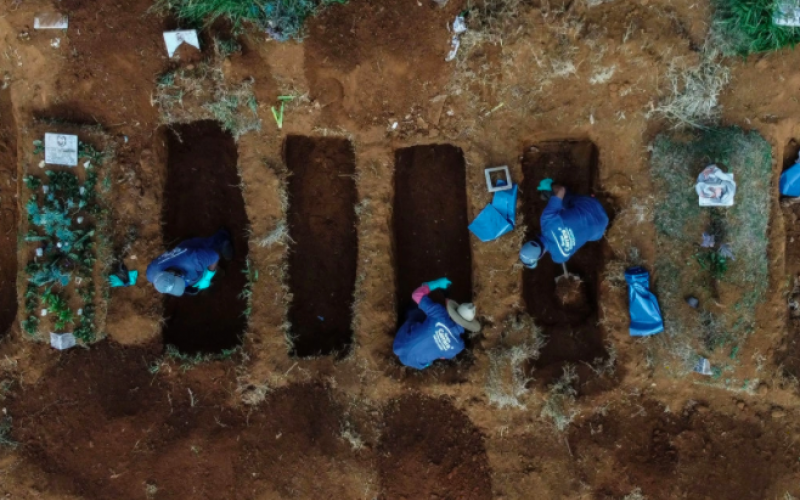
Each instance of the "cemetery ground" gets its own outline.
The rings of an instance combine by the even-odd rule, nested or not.
[[[71,499],[333,498],[352,499],[667,499],[671,498],[786,499],[800,497],[800,388],[797,206],[779,200],[778,179],[800,150],[800,52],[790,49],[732,58],[717,50],[709,33],[712,5],[684,0],[542,2],[393,0],[332,3],[306,20],[304,40],[274,41],[261,30],[219,21],[200,27],[201,51],[185,47],[168,59],[161,33],[187,25],[147,0],[0,0],[0,493],[10,498]],[[520,245],[537,227],[536,183],[547,172],[573,189],[595,194],[612,216],[606,238],[583,249],[574,269],[586,281],[589,302],[567,313],[552,298],[554,269],[523,270],[516,260]],[[414,286],[444,274],[453,281],[452,298],[475,301],[483,329],[457,358],[418,372],[402,367],[391,352],[394,333]],[[30,213],[53,178],[60,193],[83,187],[87,239],[79,268],[53,267],[80,277],[48,297],[29,280],[46,269],[30,267],[42,229]],[[237,257],[226,264],[220,285],[196,301],[164,300],[143,277],[148,262],[182,238],[210,234],[220,226],[231,230]],[[482,169],[506,164],[520,189],[515,231],[491,242],[481,243],[465,227],[490,201]],[[665,332],[645,339],[629,336],[624,268],[645,265],[667,322]],[[732,170],[739,185],[734,209],[707,211],[697,208],[693,185],[699,170],[712,161]],[[82,145],[79,167],[43,167],[39,141],[47,130],[76,134]],[[109,288],[104,281],[115,256],[141,275],[134,287]],[[446,63],[452,19],[469,8],[468,27],[455,60]],[[69,16],[68,30],[33,30],[33,16],[58,9]],[[80,334],[78,347],[56,352],[46,341],[55,324]],[[698,243],[710,227],[737,255],[725,263]],[[701,355],[711,361],[711,376],[691,371]],[[696,310],[685,303],[689,295],[701,300]],[[47,306],[64,315],[38,315]]]

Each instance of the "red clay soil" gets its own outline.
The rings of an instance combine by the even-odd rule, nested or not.
[[[587,301],[579,301],[577,308],[574,304],[563,305],[558,296],[555,278],[564,274],[562,266],[553,262],[549,256],[545,256],[534,270],[523,270],[523,295],[527,309],[548,336],[548,341],[535,365],[541,370],[538,378],[547,379],[561,374],[561,366],[565,363],[591,362],[596,358],[606,355],[601,332],[597,326],[597,297],[598,277],[604,266],[603,241],[588,243],[567,262],[568,271],[580,277],[584,282],[582,286],[587,296]],[[541,233],[540,217],[547,203],[541,199],[537,187],[542,179],[551,178],[558,184],[564,185],[569,192],[588,196],[593,192],[597,161],[597,150],[591,142],[552,142],[541,144],[525,150],[522,163],[524,177],[521,190],[522,194],[524,215],[528,230],[527,240]]]
[[[290,174],[288,184],[289,198],[288,223],[290,236],[293,242],[289,256],[290,287],[293,297],[289,310],[289,319],[295,340],[294,355],[309,356],[346,353],[352,341],[352,306],[357,267],[358,245],[355,208],[358,197],[354,179],[355,167],[355,156],[350,142],[344,139],[289,136],[285,144],[285,158]]]
[[[185,125],[178,125],[167,131],[168,162],[163,213],[165,246],[171,248],[188,238],[210,236],[221,228],[226,228],[232,234],[235,256],[231,262],[220,261],[221,270],[214,279],[211,288],[193,297],[179,297],[165,296],[165,317],[164,340],[185,352],[216,352],[234,347],[239,344],[247,322],[244,313],[247,303],[240,295],[248,281],[245,273],[248,245],[248,222],[238,174],[236,145],[231,135],[223,131],[215,121],[204,121]]]
[[[660,403],[645,399],[605,413],[597,413],[571,429],[568,440],[570,448],[585,482],[594,490],[593,498],[599,500],[619,499],[638,487],[646,498],[653,500],[681,498],[725,500],[760,500],[779,497],[773,489],[782,478],[800,470],[797,457],[800,452],[800,444],[788,441],[786,423],[773,417],[777,413],[755,413],[741,403],[741,414],[734,416],[713,413],[706,404],[691,402],[684,410],[666,408]]]
[[[325,114],[333,123],[347,117],[363,125],[379,124],[384,127],[391,117],[403,117],[413,108],[425,108],[447,81],[452,67],[444,61],[451,44],[448,26],[466,3],[462,0],[451,0],[445,8],[438,8],[435,2],[411,0],[383,0],[379,2],[356,1],[327,7],[318,15],[309,20],[307,26],[309,36],[305,40],[305,72],[311,88],[311,98],[325,106]]]
[[[410,295],[421,283],[446,276],[453,283],[445,295],[458,302],[468,302],[472,300],[472,283],[471,250],[468,231],[465,165],[462,150],[451,145],[413,146],[396,152],[395,187],[393,222],[397,289],[398,322],[402,323],[406,312],[413,303]],[[441,295],[435,294],[439,301],[443,303]]]
[[[156,361],[156,349],[134,348],[125,349],[104,341],[89,350],[72,350],[63,354],[58,363],[37,384],[13,395],[7,407],[13,419],[13,436],[26,460],[42,469],[44,476],[36,488],[54,494],[69,494],[97,500],[157,498],[184,499],[250,499],[269,489],[282,498],[293,497],[292,492],[302,491],[306,498],[322,498],[326,491],[343,499],[337,475],[324,473],[338,462],[353,462],[350,446],[340,439],[342,411],[321,385],[299,385],[277,390],[249,415],[225,406],[234,378],[234,363],[212,363],[183,375],[183,379],[173,380],[148,372],[148,366]]]
[[[17,310],[16,284],[17,268],[17,219],[18,213],[16,196],[17,156],[16,128],[11,106],[10,93],[6,90],[0,90],[0,339],[4,336],[15,319]]]
[[[68,48],[69,70],[58,75],[57,90],[63,104],[57,109],[47,109],[48,116],[66,119],[73,122],[101,123],[117,132],[125,133],[140,147],[146,147],[144,141],[151,136],[157,122],[158,109],[150,103],[155,77],[166,69],[168,60],[163,40],[164,21],[160,16],[147,12],[153,5],[152,0],[128,0],[124,2],[85,0],[63,0],[58,5],[60,10],[69,16]],[[144,130],[148,137],[141,136]]]
[[[378,465],[383,491],[382,500],[438,499],[443,500],[475,500],[492,498],[490,470],[482,435],[465,414],[459,411],[445,398],[432,398],[416,394],[410,394],[390,403],[384,414],[385,427],[379,447]]]

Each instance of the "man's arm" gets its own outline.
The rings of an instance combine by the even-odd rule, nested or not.
[[[562,197],[556,196],[552,196],[549,200],[540,218],[542,229],[545,232],[545,226],[549,226],[550,224],[563,225],[563,221],[561,216],[561,212],[563,208],[563,201]]]
[[[412,299],[419,305],[422,298],[426,296],[430,293],[430,289],[427,283],[424,283],[413,292],[412,293]]]
[[[212,249],[204,248],[198,248],[193,251],[195,251],[195,255],[198,261],[203,267],[204,269],[208,269],[212,271],[216,271],[218,264],[220,258],[216,251]]]

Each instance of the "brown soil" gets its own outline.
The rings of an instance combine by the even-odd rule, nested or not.
[[[150,496],[179,499],[241,499],[266,498],[257,492],[271,491],[278,498],[295,498],[300,490],[305,498],[353,498],[357,491],[346,474],[356,472],[365,465],[340,437],[342,410],[323,385],[301,385],[273,393],[264,404],[266,411],[243,412],[226,407],[232,364],[222,363],[206,366],[202,373],[190,373],[176,381],[152,375],[147,368],[157,362],[153,348],[122,349],[110,343],[101,343],[91,350],[68,351],[37,385],[18,391],[8,407],[14,416],[14,439],[24,444],[24,456],[41,468],[39,487],[54,493],[98,499],[141,499]]]
[[[310,356],[346,353],[352,341],[351,313],[356,274],[358,242],[355,226],[357,195],[354,179],[355,161],[352,146],[346,139],[331,139],[291,136],[286,139],[285,152],[286,164],[290,173],[288,185],[289,205],[287,220],[293,244],[289,259],[290,286],[293,297],[289,312],[292,334],[295,339],[294,353],[299,356]]]
[[[191,177],[215,204],[228,185],[241,185],[251,233],[237,249],[258,274],[242,350],[232,360],[191,366],[159,358],[163,299],[147,282],[111,291],[105,332],[115,341],[59,353],[12,330],[0,343],[0,427],[10,423],[17,449],[0,448],[0,497],[48,500],[111,498],[371,499],[375,498],[622,499],[638,487],[649,498],[799,498],[797,384],[781,373],[798,373],[796,324],[787,324],[786,301],[800,256],[795,254],[797,215],[773,205],[770,221],[770,290],[753,332],[718,377],[675,376],[671,337],[630,338],[625,283],[600,277],[598,267],[569,269],[586,281],[589,312],[570,324],[554,293],[556,268],[533,287],[517,263],[525,225],[539,224],[526,205],[537,194],[520,154],[525,146],[569,139],[595,143],[598,160],[580,162],[567,178],[607,192],[620,210],[602,245],[585,247],[578,256],[619,259],[637,247],[658,295],[661,279],[652,267],[659,253],[651,207],[648,148],[656,134],[672,125],[647,111],[671,93],[666,71],[675,64],[696,65],[710,25],[710,3],[684,0],[544,2],[450,1],[441,9],[431,0],[357,0],[330,6],[309,20],[303,42],[278,43],[250,28],[237,38],[244,50],[225,59],[210,55],[215,26],[202,30],[204,63],[167,59],[161,31],[178,26],[174,19],[147,12],[153,0],[0,0],[0,88],[8,87],[14,124],[0,117],[1,128],[16,130],[18,172],[28,168],[36,116],[99,126],[116,146],[116,163],[110,167],[112,248],[126,251],[126,265],[143,273],[148,262],[178,240],[161,229],[165,206],[179,201],[167,186],[169,156],[179,147],[161,125],[207,119],[215,90],[233,89],[250,78],[263,129],[207,145],[194,168],[217,159],[238,166],[239,179],[218,164]],[[351,294],[336,306],[353,321],[345,356],[292,356],[284,337],[295,287],[284,272],[294,250],[291,240],[261,247],[260,243],[290,216],[285,207],[286,137],[348,137],[357,195],[341,205],[355,207],[357,269],[342,274],[356,280]],[[461,360],[419,372],[400,368],[390,349],[401,305],[419,282],[455,273],[453,293],[476,302],[484,329]],[[732,76],[720,99],[723,122],[758,131],[773,145],[775,159],[789,154],[786,143],[800,136],[800,51],[787,49],[757,56],[723,59]],[[467,224],[492,198],[485,188],[483,168],[506,164],[522,189],[517,231],[483,244],[467,235]],[[398,262],[417,249],[400,247],[400,236],[439,218],[447,232],[419,252],[452,248],[460,267],[411,276]],[[548,382],[568,360],[578,364],[580,396],[563,410],[579,413],[566,433],[558,433],[541,411],[550,396],[527,376]],[[150,101],[165,70],[192,64],[194,74],[212,71],[169,116]],[[602,391],[585,390],[600,377],[583,363],[605,355],[604,343],[613,347],[614,386]],[[537,331],[524,316],[527,308],[550,338],[532,374],[522,362]],[[473,8],[457,59],[445,63],[455,14]],[[70,15],[69,30],[33,31],[33,15],[56,9]],[[402,185],[403,158],[431,158],[436,151],[444,164],[430,161]],[[269,110],[278,95],[294,95],[280,131]],[[225,311],[242,322],[212,339],[233,342],[243,330],[242,301]],[[0,208],[15,199],[0,170]],[[776,160],[771,182],[775,199],[781,164]],[[230,268],[222,281],[245,277]],[[207,235],[226,219],[200,229]],[[116,342],[149,346],[124,349]]]
[[[681,410],[677,408],[670,409],[653,400],[637,399],[607,413],[592,415],[569,433],[569,445],[575,457],[581,457],[576,464],[594,492],[593,498],[601,500],[622,498],[638,486],[646,498],[655,500],[681,498],[735,500],[775,498],[774,484],[781,478],[800,470],[796,457],[800,449],[796,442],[785,443],[785,425],[771,416],[781,414],[751,410],[741,403],[739,415],[731,416],[714,412],[704,403],[691,402]]]
[[[210,288],[192,297],[179,297],[165,296],[165,314],[164,341],[186,352],[217,352],[237,346],[248,322],[245,316],[246,300],[240,295],[247,281],[245,273],[248,249],[247,231],[249,226],[242,196],[237,166],[237,150],[232,137],[221,130],[218,123],[208,121],[179,126],[167,130],[168,165],[163,217],[165,247],[171,248],[188,238],[210,236],[221,228],[227,229],[232,235],[235,252],[231,262],[220,261],[220,269]]]
[[[0,89],[0,339],[4,336],[16,318],[17,310],[16,282],[17,272],[17,257],[16,232],[18,211],[16,202],[17,154],[16,134],[10,92]]]
[[[557,279],[556,284],[555,293],[563,307],[576,311],[579,314],[588,307],[592,307],[587,302],[587,295],[585,282],[579,278],[570,276],[571,277]]]
[[[390,403],[385,415],[386,427],[380,444],[378,466],[384,489],[383,500],[428,498],[476,500],[492,498],[490,477],[482,435],[465,416],[456,410],[450,401],[411,394]]]
[[[545,370],[542,379],[561,375],[561,366],[565,363],[591,362],[606,355],[602,334],[597,325],[598,314],[597,309],[598,279],[604,267],[603,240],[588,243],[567,262],[568,273],[578,276],[581,281],[575,291],[582,300],[562,302],[556,278],[563,275],[562,265],[553,262],[549,256],[545,256],[534,270],[525,270],[523,274],[523,294],[528,311],[543,328],[548,340],[535,367]],[[565,186],[570,192],[587,196],[594,192],[598,153],[592,142],[579,142],[547,142],[526,149],[522,161],[523,174],[522,193],[524,215],[528,230],[527,238],[531,239],[541,233],[540,217],[547,203],[541,199],[537,187],[542,179],[551,178],[557,184]],[[560,286],[571,287],[573,280],[558,280]]]
[[[412,304],[411,294],[421,283],[446,276],[453,284],[443,294],[459,303],[472,301],[472,276],[470,243],[468,231],[465,168],[462,150],[449,145],[435,145],[401,149],[396,154],[394,214],[393,226],[395,239],[395,260],[397,279],[397,290],[398,322],[404,321],[405,313]],[[442,294],[435,294],[439,301],[443,303]]]

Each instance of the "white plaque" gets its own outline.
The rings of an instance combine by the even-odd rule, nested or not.
[[[45,133],[45,162],[48,164],[70,166],[77,166],[78,162],[78,136],[72,135],[49,133]]]
[[[76,344],[76,339],[72,333],[53,333],[51,332],[50,336],[51,346],[56,349],[61,350],[65,350],[75,346]]]
[[[175,52],[181,44],[186,43],[200,50],[200,44],[196,30],[183,30],[181,31],[174,31],[164,32],[163,35],[169,57],[172,57]]]

